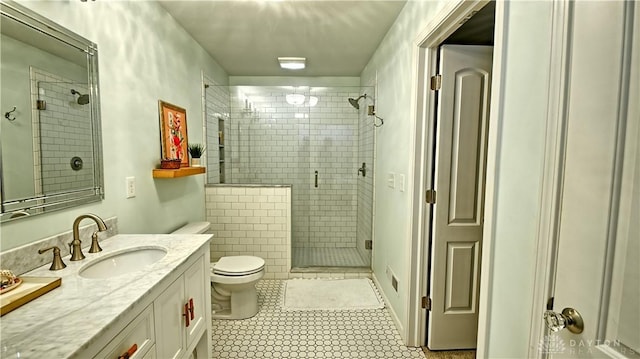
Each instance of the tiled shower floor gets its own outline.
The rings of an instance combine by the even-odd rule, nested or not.
[[[370,267],[370,264],[362,258],[356,248],[305,248],[295,247],[291,249],[293,250],[292,262],[292,267]]]
[[[255,317],[243,320],[213,320],[213,358],[355,358],[378,359],[407,358],[425,358],[421,348],[409,348],[404,346],[386,308],[373,310],[313,311],[282,311],[282,298],[283,280],[262,280],[257,285],[260,310]]]

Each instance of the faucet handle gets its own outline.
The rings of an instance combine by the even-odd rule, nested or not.
[[[97,231],[92,234],[92,243],[90,248],[89,253],[97,253],[101,251],[102,251],[102,249],[99,244],[98,241],[98,233]]]
[[[49,250],[53,249],[53,260],[51,265],[50,270],[58,270],[63,269],[67,266],[66,265],[62,260],[60,253],[60,249],[56,246],[52,246],[47,248],[38,250],[38,253],[41,254]]]

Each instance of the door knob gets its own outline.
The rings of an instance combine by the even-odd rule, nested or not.
[[[564,308],[561,314],[550,310],[545,311],[543,316],[547,327],[554,332],[560,331],[561,329],[566,328],[571,332],[575,334],[583,333],[582,332],[584,329],[584,323],[582,317],[578,311],[572,308]]]

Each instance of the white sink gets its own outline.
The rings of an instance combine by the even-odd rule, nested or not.
[[[107,278],[114,277],[138,271],[162,259],[167,253],[166,249],[159,247],[139,247],[117,252],[95,260],[80,268],[79,275],[85,278]]]

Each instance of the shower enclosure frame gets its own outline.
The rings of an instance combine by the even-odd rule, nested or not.
[[[222,175],[225,185],[273,185],[292,184],[292,256],[293,270],[312,267],[343,267],[370,268],[373,198],[373,170],[374,131],[372,120],[365,109],[374,102],[372,96],[360,96],[364,93],[373,93],[373,89],[356,86],[304,87],[280,86],[218,86],[205,80],[204,105],[206,124],[208,184],[219,183]],[[334,261],[325,263],[313,260],[313,254],[308,254],[310,262],[300,259],[300,254],[308,251],[329,253],[331,248],[352,249],[357,252],[358,262],[336,256]],[[360,101],[364,106],[359,110],[352,108],[348,100],[352,97],[362,97],[366,101]],[[220,132],[224,132],[224,148],[214,143]],[[220,151],[224,151],[224,172],[220,172]],[[359,170],[364,162],[367,170],[365,176]],[[281,156],[282,161],[274,160],[271,153]],[[339,148],[348,148],[349,154],[340,153]],[[346,239],[343,232],[349,232],[351,243]],[[290,172],[278,172],[283,168],[288,168]],[[341,212],[341,206],[352,209]]]

